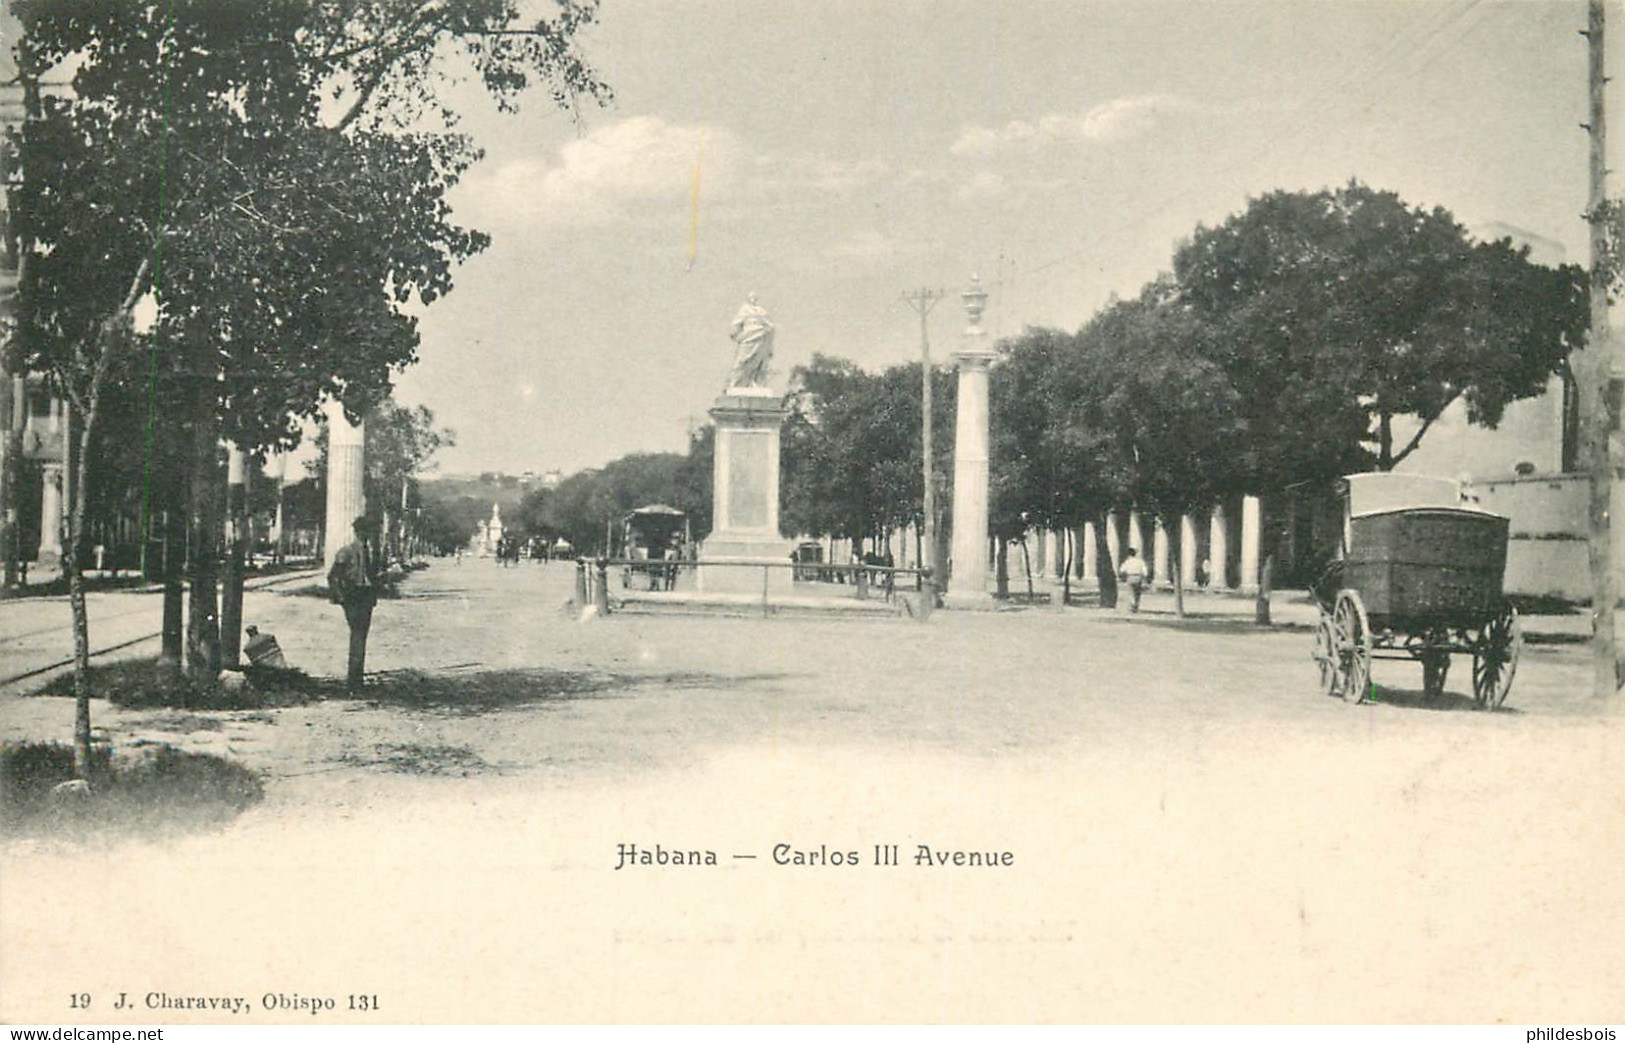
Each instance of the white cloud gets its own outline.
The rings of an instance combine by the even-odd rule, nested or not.
[[[724,127],[674,124],[644,115],[607,124],[560,148],[554,158],[524,158],[489,167],[476,167],[458,190],[459,214],[478,223],[526,221],[558,226],[593,226],[660,215],[687,215],[692,202],[697,167],[702,206],[795,196],[846,194],[891,175],[890,165],[879,159],[844,161],[808,154],[789,156],[759,153]]]
[[[1035,124],[1016,119],[998,128],[975,126],[965,128],[950,147],[952,154],[964,156],[991,156],[1014,151],[1036,151],[1055,144],[1103,143],[1122,139],[1149,129],[1160,114],[1191,110],[1197,107],[1194,103],[1169,93],[1121,97],[1094,105],[1078,115],[1046,115]]]
[[[481,217],[536,220],[561,225],[597,225],[654,212],[685,212],[691,201],[697,165],[702,191],[706,196],[726,195],[738,185],[745,147],[725,128],[673,125],[654,117],[634,117],[600,127],[561,148],[555,160],[523,158],[488,169],[476,168],[459,190],[460,197]]]

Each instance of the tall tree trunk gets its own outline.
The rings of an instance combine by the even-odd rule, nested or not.
[[[1035,599],[1035,594],[1033,572],[1027,541],[1023,539],[1021,546],[1028,597],[1030,602]]]
[[[1074,530],[1069,526],[1062,529],[1061,553],[1062,577],[1062,606],[1070,604],[1070,591],[1072,564],[1075,555],[1074,544]]]
[[[1379,413],[1379,449],[1378,470],[1385,472],[1390,471],[1394,465],[1393,452],[1392,414],[1385,409]]]
[[[1096,556],[1096,571],[1099,593],[1099,604],[1101,608],[1113,609],[1117,606],[1118,590],[1115,568],[1110,552],[1107,537],[1107,513],[1103,511],[1098,514],[1094,525]]]
[[[220,666],[219,625],[217,583],[217,545],[220,533],[217,446],[212,388],[205,387],[196,396],[194,402],[194,433],[188,519],[188,583],[187,674],[195,681],[211,682],[218,677]]]
[[[234,445],[229,450],[226,527],[227,551],[222,588],[220,636],[220,657],[223,668],[235,670],[240,666],[246,530],[246,461],[243,452]]]
[[[169,498],[163,512],[162,555],[163,608],[162,612],[161,645],[158,664],[163,671],[179,674],[183,664],[185,627],[184,616],[183,558],[185,550],[181,521],[180,500],[178,489],[172,486],[166,494]]]
[[[1176,617],[1182,619],[1186,617],[1182,573],[1183,567],[1181,534],[1177,526],[1175,530],[1168,538],[1168,547],[1171,577],[1175,599]]]
[[[996,596],[1002,599],[1009,597],[1008,550],[1008,540],[1002,537],[995,537]]]
[[[67,421],[65,439],[70,459],[64,474],[64,494],[69,505],[68,526],[63,548],[63,570],[67,578],[73,633],[74,655],[75,718],[73,746],[74,775],[76,779],[88,781],[92,772],[91,739],[88,614],[83,576],[82,548],[87,516],[87,498],[90,443],[98,413],[99,379],[87,400],[83,418],[70,409]],[[75,441],[75,426],[80,429],[81,437]]]

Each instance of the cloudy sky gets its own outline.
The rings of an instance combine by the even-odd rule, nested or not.
[[[467,124],[488,152],[454,196],[459,218],[494,235],[494,246],[461,270],[456,291],[423,314],[422,362],[400,379],[400,399],[430,406],[459,439],[441,458],[441,472],[578,470],[636,450],[679,450],[720,389],[733,356],[727,326],[746,293],[756,292],[777,323],[776,382],[820,351],[879,367],[918,356],[919,322],[900,294],[922,286],[959,292],[977,271],[992,293],[986,325],[999,336],[1032,324],[1077,328],[1113,293],[1129,295],[1167,266],[1177,241],[1274,188],[1317,189],[1357,178],[1419,204],[1446,206],[1473,229],[1510,225],[1561,245],[1570,260],[1584,260],[1586,175],[1584,3],[1421,0],[1403,3],[969,1],[608,0],[582,45],[617,98],[572,120],[539,97],[518,116],[498,116],[470,93]],[[931,313],[933,353],[944,359],[965,322],[955,296]]]

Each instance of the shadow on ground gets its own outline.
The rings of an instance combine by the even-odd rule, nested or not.
[[[105,746],[94,749],[89,784],[74,783],[72,748],[57,743],[23,743],[0,746],[0,833],[11,835],[48,835],[61,839],[86,839],[111,832],[147,836],[204,829],[226,824],[264,797],[260,778],[239,764],[215,756],[181,751],[167,745],[138,746],[131,755],[112,757]]]
[[[475,662],[439,671],[399,670],[372,675],[361,692],[351,693],[339,678],[313,676],[296,669],[252,667],[240,674],[226,674],[218,682],[200,683],[148,662],[125,662],[93,667],[89,675],[91,695],[126,708],[201,711],[236,711],[298,706],[321,701],[346,701],[359,709],[383,707],[458,715],[486,714],[512,708],[557,705],[580,700],[625,698],[640,688],[729,690],[783,681],[785,674],[728,675],[696,672],[634,674],[537,668],[483,669]],[[55,678],[34,694],[65,697],[74,696],[74,679],[67,675]]]
[[[1189,612],[1183,617],[1161,611],[1142,611],[1138,613],[1099,616],[1099,621],[1114,624],[1137,624],[1177,629],[1183,632],[1232,635],[1313,632],[1314,626],[1306,623],[1286,622],[1275,622],[1265,625],[1257,624],[1252,618],[1229,614]]]
[[[1506,705],[1492,710],[1482,709],[1470,695],[1458,692],[1446,691],[1435,697],[1429,697],[1420,689],[1393,688],[1379,685],[1372,701],[1380,705],[1427,711],[1466,711],[1478,713],[1489,712],[1519,715],[1522,711]]]

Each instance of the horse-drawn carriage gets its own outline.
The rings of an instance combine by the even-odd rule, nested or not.
[[[1389,474],[1352,475],[1342,483],[1344,506],[1340,553],[1311,589],[1321,609],[1313,647],[1322,692],[1357,704],[1372,695],[1371,664],[1375,658],[1417,661],[1422,667],[1424,697],[1434,699],[1443,693],[1452,655],[1472,656],[1472,695],[1480,708],[1499,708],[1508,694],[1522,645],[1518,614],[1503,592],[1509,520],[1463,502],[1459,484],[1445,479]]]

